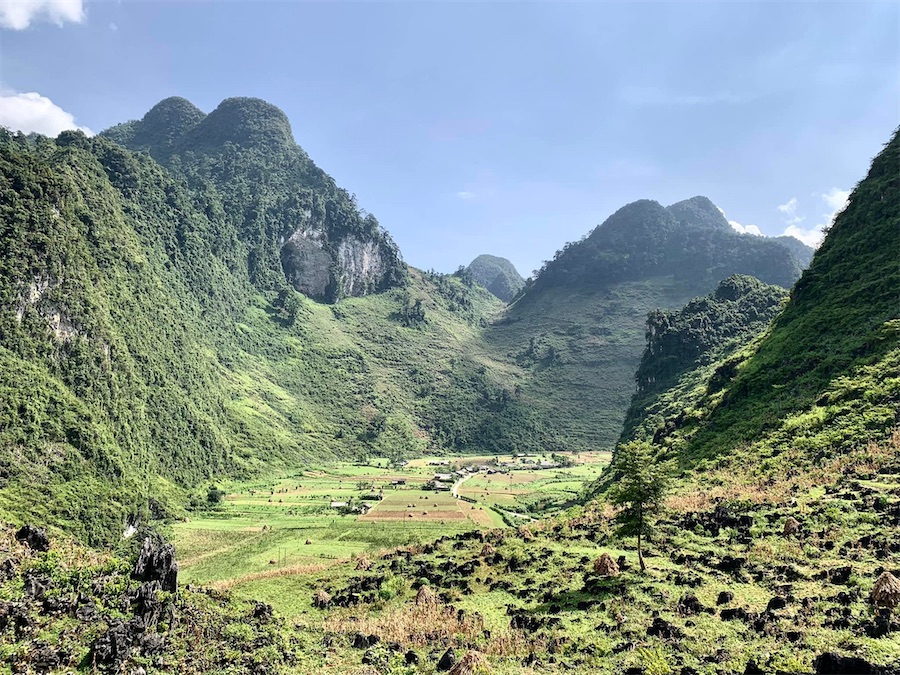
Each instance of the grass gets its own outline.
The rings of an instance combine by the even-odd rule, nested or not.
[[[580,464],[565,469],[513,471],[509,474],[515,488],[509,495],[503,492],[506,474],[476,474],[461,485],[460,495],[475,502],[457,500],[448,492],[427,491],[420,488],[436,473],[449,472],[463,465],[479,465],[496,459],[511,463],[513,456],[444,456],[449,465],[431,466],[436,457],[417,458],[397,469],[376,461],[374,466],[342,462],[314,467],[289,475],[225,485],[226,497],[218,507],[191,516],[172,527],[183,581],[231,589],[239,596],[265,599],[289,617],[296,610],[295,595],[310,596],[319,578],[361,556],[380,556],[383,552],[473,530],[506,527],[501,510],[523,511],[527,507],[517,499],[550,491],[575,496],[610,458],[604,453],[579,455]],[[361,497],[372,492],[384,494],[365,515],[341,515],[329,506],[332,501],[358,503]],[[293,588],[289,595],[276,590]],[[406,486],[391,485],[400,479]]]

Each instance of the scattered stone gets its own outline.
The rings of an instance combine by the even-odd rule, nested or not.
[[[678,638],[682,637],[682,633],[679,629],[660,617],[655,617],[651,626],[647,628],[646,633],[649,636],[655,636],[668,639]]]
[[[785,599],[777,596],[770,599],[769,603],[767,605],[766,612],[771,612],[775,610],[779,610],[784,608],[787,603]]]
[[[421,607],[432,606],[438,603],[438,598],[435,592],[427,585],[423,585],[418,592],[415,599],[415,604]]]
[[[50,542],[49,538],[44,530],[32,525],[25,525],[15,533],[15,539],[24,544],[31,549],[40,552],[45,552],[49,550],[50,546]]]
[[[732,602],[734,595],[731,591],[723,591],[719,593],[717,599],[716,604],[720,606]]]
[[[846,675],[850,673],[857,675],[879,675],[884,671],[863,659],[855,657],[845,657],[832,653],[825,653],[816,657],[813,662],[816,675]]]
[[[462,658],[453,665],[449,672],[449,675],[483,675],[490,672],[490,667],[484,655],[477,651],[471,650],[465,653]]]
[[[325,609],[331,604],[332,598],[327,592],[322,589],[316,591],[313,597],[313,604],[315,608],[321,609]]]
[[[677,606],[677,610],[680,616],[686,617],[701,613],[707,610],[693,593],[688,593],[679,600]]]

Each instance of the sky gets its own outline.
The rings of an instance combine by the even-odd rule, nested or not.
[[[391,233],[410,265],[447,272],[483,253],[508,257],[526,277],[568,241],[577,240],[626,203],[648,197],[666,205],[699,194],[713,199],[736,228],[751,236],[790,233],[813,245],[900,122],[900,3],[834,2],[349,2],[0,0],[0,126],[53,135],[69,127],[96,133],[119,122],[139,118],[159,100],[178,94],[208,113],[229,96],[257,96],[277,105],[288,114],[297,143]]]

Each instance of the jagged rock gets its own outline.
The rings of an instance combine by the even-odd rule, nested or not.
[[[775,610],[783,609],[787,603],[785,599],[781,597],[776,596],[776,597],[771,598],[767,605],[766,612],[771,612]]]
[[[437,665],[437,670],[444,672],[450,670],[456,662],[456,654],[452,648],[448,648],[442,656]]]
[[[734,599],[734,594],[729,591],[723,591],[719,593],[716,603],[718,605],[722,605],[730,603]]]
[[[24,580],[24,592],[25,596],[38,600],[42,599],[52,585],[52,581],[46,577],[38,576],[30,573]]]
[[[145,626],[151,626],[157,624],[162,612],[162,604],[158,598],[158,594],[161,590],[161,585],[159,581],[154,580],[142,584],[128,595],[127,599],[129,603],[134,605],[134,610],[135,616],[140,618],[143,622]]]
[[[143,625],[139,618],[128,622],[117,620],[112,621],[106,631],[101,634],[95,641],[91,649],[91,660],[95,665],[112,669],[117,669],[128,659],[133,643],[143,635]]]
[[[653,621],[651,626],[646,629],[646,634],[650,636],[655,636],[669,639],[682,637],[682,633],[679,629],[660,617],[656,617]]]
[[[751,658],[748,662],[746,666],[744,671],[744,675],[766,675],[766,671],[762,670],[757,664],[755,659]]]
[[[45,552],[49,550],[50,546],[50,542],[49,538],[44,530],[32,525],[25,525],[15,533],[16,540],[23,543],[33,550],[40,552]]]
[[[140,581],[159,581],[162,591],[175,592],[177,588],[178,565],[175,559],[175,550],[172,544],[161,542],[155,542],[148,536],[143,543],[132,573],[131,578]]]
[[[0,565],[0,581],[12,579],[16,575],[17,571],[16,563],[11,559],[7,557]]]
[[[58,652],[53,648],[46,644],[38,644],[32,651],[29,656],[30,665],[36,669],[39,673],[44,672],[48,672],[60,665],[60,660]]]
[[[678,601],[677,610],[681,616],[690,616],[701,613],[707,610],[694,594],[689,593],[685,595]]]
[[[750,617],[747,611],[742,608],[735,608],[731,609],[724,609],[720,612],[720,616],[723,621],[736,620],[748,620]]]
[[[75,616],[78,620],[86,622],[94,621],[98,615],[97,607],[93,599],[87,598],[80,600],[75,612]]]
[[[273,618],[273,608],[268,604],[260,602],[256,602],[252,614],[253,618],[257,620],[261,623],[267,623]]]

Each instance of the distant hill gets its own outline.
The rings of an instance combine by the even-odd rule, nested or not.
[[[505,302],[509,302],[525,285],[525,281],[510,261],[504,258],[483,254],[473,260],[466,268],[472,275],[476,282],[483,286],[494,295]]]
[[[523,395],[543,409],[556,437],[579,449],[612,448],[619,439],[634,390],[634,375],[645,347],[646,315],[658,309],[677,310],[694,298],[711,293],[723,279],[735,274],[752,276],[765,283],[790,288],[801,273],[802,265],[789,248],[778,240],[742,235],[733,230],[718,208],[707,197],[696,197],[665,207],[652,200],[642,200],[622,207],[583,239],[566,245],[520,293],[502,319],[488,328],[485,339],[533,375],[522,387]]]
[[[361,211],[354,196],[336,185],[333,179],[320,169],[295,142],[289,121],[280,109],[262,100],[250,98],[228,98],[207,116],[185,99],[168,97],[149,110],[142,120],[116,125],[101,135],[133,150],[146,152],[202,193],[215,192],[222,202],[223,214],[235,236],[245,247],[251,281],[261,290],[277,289],[285,275],[295,289],[316,300],[332,302],[346,296],[358,296],[402,285],[406,271],[398,249],[374,216]]]

